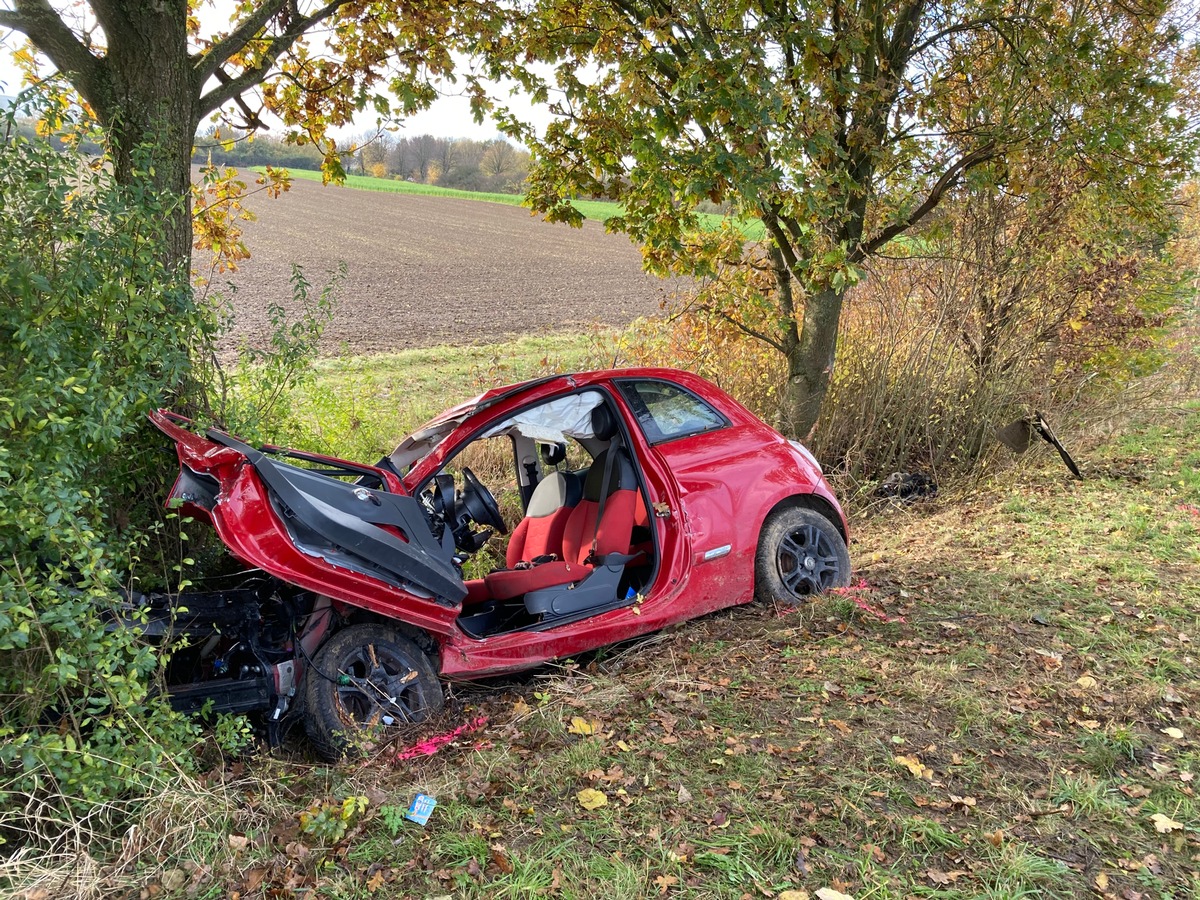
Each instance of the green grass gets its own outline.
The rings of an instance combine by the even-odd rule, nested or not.
[[[524,195],[470,191],[357,175],[347,175],[343,186],[352,189],[409,195],[441,197],[503,204],[513,206],[524,206]],[[616,202],[599,200],[573,200],[572,204],[585,218],[603,223],[608,219],[623,214],[622,206]],[[739,226],[748,240],[761,240],[765,234],[764,226],[758,219],[740,222]],[[703,230],[717,230],[727,218],[721,215],[710,213],[698,213],[698,220]],[[323,182],[322,173],[318,171],[288,168],[291,177],[301,180]]]
[[[401,439],[439,412],[494,387],[557,372],[576,371],[604,366],[596,348],[605,331],[524,337],[500,344],[420,349],[368,356],[324,358],[313,364],[311,381],[293,392],[289,402],[290,414],[275,439],[303,449],[331,453],[346,458],[372,462],[392,450]]]

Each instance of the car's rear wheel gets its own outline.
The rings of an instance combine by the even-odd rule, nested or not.
[[[306,731],[321,755],[330,760],[364,753],[399,733],[407,725],[424,721],[442,709],[444,701],[442,688],[429,657],[395,627],[373,623],[349,626],[333,635],[319,651],[305,678]]]
[[[850,563],[848,550],[839,530],[828,518],[815,510],[804,507],[793,506],[782,509],[771,515],[763,526],[759,539],[755,572],[755,588],[757,599],[790,603],[802,602],[810,597],[828,590],[849,585]]]

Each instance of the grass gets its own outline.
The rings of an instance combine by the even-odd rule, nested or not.
[[[352,189],[420,196],[430,196],[487,202],[520,207],[524,205],[524,195],[469,191],[360,175],[347,175],[343,186]],[[571,204],[587,219],[603,223],[609,218],[621,215],[624,210],[620,204],[610,201],[576,199]],[[744,221],[739,225],[748,240],[760,240],[766,232],[760,220]],[[697,213],[701,228],[705,230],[717,230],[727,218],[721,215],[712,213]],[[323,176],[320,171],[288,168],[292,177],[301,180],[323,182]]]
[[[606,332],[596,331],[525,337],[501,344],[419,349],[369,356],[324,358],[314,363],[310,382],[291,394],[289,417],[278,439],[298,447],[336,453],[346,458],[372,462],[392,450],[401,439],[437,413],[493,387],[563,371],[575,371],[602,366],[598,348]]]

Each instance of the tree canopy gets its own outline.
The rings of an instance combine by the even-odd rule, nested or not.
[[[732,202],[734,216],[761,218],[768,232],[766,259],[755,263],[773,272],[773,291],[758,299],[777,308],[775,327],[753,332],[788,358],[789,430],[803,435],[815,424],[832,369],[842,302],[865,260],[920,223],[948,196],[973,179],[985,179],[1021,193],[1037,184],[1016,184],[1011,172],[1029,172],[1039,157],[1070,161],[1085,181],[1103,182],[1145,208],[1159,203],[1194,160],[1196,122],[1190,105],[1196,58],[1194,38],[1184,27],[1185,5],[1156,0],[1131,4],[1107,0],[705,0],[532,0],[520,35],[506,49],[513,64],[533,56],[557,63],[542,89],[561,117],[540,137],[527,133],[536,154],[529,195],[534,207],[569,222],[578,216],[567,202],[574,195],[602,195],[623,202],[627,214],[610,222],[643,243],[652,266],[703,274],[747,261],[740,231],[696,237],[694,209],[705,199]],[[717,304],[713,312],[738,320],[738,310]],[[506,46],[492,46],[493,60],[504,60]]]

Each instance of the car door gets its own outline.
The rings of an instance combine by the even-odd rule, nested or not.
[[[756,476],[754,455],[745,448],[743,430],[705,400],[674,382],[651,378],[620,379],[618,388],[643,434],[651,454],[669,474],[676,491],[677,514],[684,548],[687,604],[696,614],[751,599],[753,586],[752,575],[758,522],[746,523],[739,501],[739,485]]]

